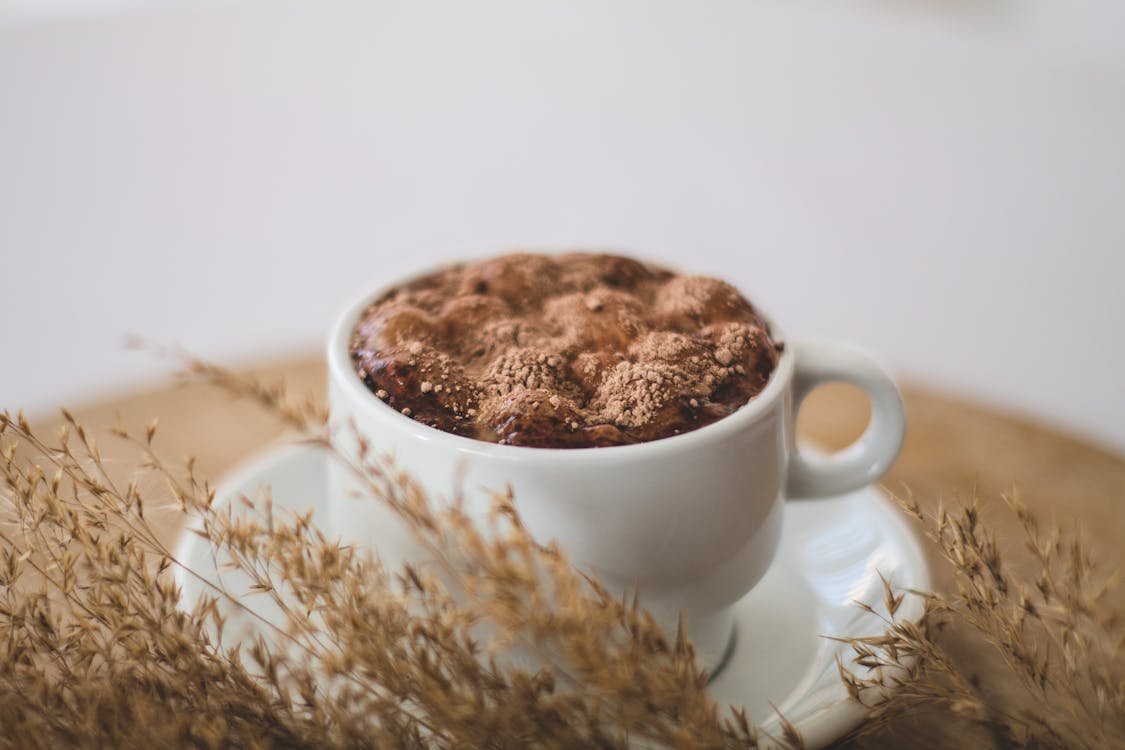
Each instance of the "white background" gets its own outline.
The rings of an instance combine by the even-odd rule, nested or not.
[[[615,248],[731,279],[796,336],[846,337],[880,353],[898,374],[998,407],[1015,409],[1125,451],[1125,49],[1125,2],[836,0],[669,2],[612,0],[428,2],[81,3],[0,1],[0,407],[41,409],[83,401],[157,378],[167,365],[121,347],[127,333],[184,346],[230,365],[318,345],[336,311],[365,288],[443,259],[517,248]]]

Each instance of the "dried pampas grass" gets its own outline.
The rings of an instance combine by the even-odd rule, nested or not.
[[[256,403],[347,465],[372,501],[387,503],[431,552],[435,567],[391,570],[369,555],[327,539],[306,517],[275,514],[267,493],[252,500],[250,518],[214,504],[214,491],[190,461],[173,468],[158,455],[156,423],[142,434],[114,431],[137,451],[136,476],[127,486],[114,481],[88,431],[66,411],[61,432],[49,439],[35,432],[21,415],[0,414],[0,747],[355,747],[627,747],[631,741],[678,748],[801,747],[801,738],[786,721],[783,737],[761,737],[744,714],[714,704],[686,639],[662,632],[646,611],[610,595],[597,581],[575,569],[559,548],[537,544],[522,525],[512,497],[496,496],[491,529],[479,530],[457,506],[427,497],[412,477],[367,450],[349,460],[317,404],[291,400],[283,389],[191,360],[189,374]],[[887,592],[887,632],[851,642],[857,658],[839,667],[845,685],[871,712],[856,741],[876,743],[886,729],[924,709],[985,730],[1005,747],[1111,747],[1125,736],[1121,621],[1101,605],[1114,580],[1099,573],[1076,539],[1040,527],[1014,496],[1008,500],[1024,526],[1034,570],[1022,577],[1003,559],[974,502],[928,516],[910,499],[902,501],[956,571],[957,592]],[[172,573],[180,565],[144,514],[170,504],[190,517],[217,557],[229,557],[253,583],[254,596],[242,597],[213,585],[190,612],[182,611]],[[988,688],[960,670],[944,639],[952,626],[969,628],[989,643],[1024,692],[1021,705],[998,704]],[[282,613],[280,620],[260,619],[264,636],[240,647],[226,645],[224,611],[231,606],[254,618],[261,597]],[[918,623],[895,619],[904,596],[926,597],[926,616]]]
[[[454,503],[435,504],[409,475],[362,449],[358,458],[345,457],[316,405],[288,401],[284,391],[195,361],[193,373],[259,404],[347,465],[371,497],[390,506],[433,554],[437,568],[388,570],[368,554],[330,541],[305,518],[275,516],[268,494],[258,499],[250,519],[214,504],[214,492],[189,460],[183,470],[169,467],[156,452],[156,424],[139,436],[116,428],[116,437],[136,447],[140,476],[124,488],[113,481],[85,428],[67,412],[57,440],[47,442],[21,416],[0,416],[5,494],[0,583],[0,722],[6,743],[22,747],[94,746],[135,747],[625,747],[635,741],[671,747],[757,747],[760,738],[743,713],[723,714],[706,693],[706,680],[685,637],[665,635],[646,611],[610,595],[596,580],[576,570],[558,548],[536,544],[522,525],[510,497],[496,496],[492,530],[481,531]],[[283,614],[281,625],[253,613],[249,601],[215,586],[189,613],[180,610],[171,572],[180,563],[152,530],[144,511],[172,498],[219,557],[228,557]],[[224,648],[222,602],[258,618],[267,636],[243,647]],[[141,491],[147,482],[156,476],[166,490],[161,498]],[[534,669],[511,657],[529,653],[536,657]],[[796,735],[776,739],[782,746],[799,747]]]
[[[1106,602],[1119,576],[1103,572],[1083,547],[1079,536],[1056,527],[1045,531],[1014,492],[1002,498],[1007,512],[1014,515],[1024,535],[1024,556],[1002,554],[995,532],[982,522],[982,507],[976,496],[950,509],[940,505],[934,514],[926,513],[912,496],[896,498],[953,570],[955,590],[947,592],[896,592],[885,585],[885,603],[890,614],[884,634],[848,640],[855,652],[854,663],[839,668],[852,696],[869,706],[869,721],[861,728],[860,736],[873,736],[907,718],[916,719],[922,711],[980,729],[985,744],[998,747],[1099,749],[1125,747],[1125,632],[1120,614]],[[951,630],[962,643],[984,642],[996,663],[993,669],[979,670],[979,664],[964,668],[948,642]],[[919,622],[898,621],[894,615],[905,596],[919,596],[925,599],[925,614]]]

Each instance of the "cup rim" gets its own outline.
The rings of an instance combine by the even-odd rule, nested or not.
[[[722,440],[752,424],[772,409],[778,399],[786,393],[794,371],[794,352],[783,332],[770,317],[755,307],[758,314],[767,324],[774,340],[783,344],[779,360],[764,389],[732,413],[712,423],[688,432],[643,442],[608,446],[568,448],[505,445],[454,434],[424,424],[402,414],[377,397],[355,371],[349,352],[352,332],[361,315],[374,300],[393,288],[465,261],[451,261],[424,269],[366,292],[351,303],[335,319],[328,338],[327,355],[329,381],[339,386],[351,403],[350,413],[363,411],[376,418],[389,420],[395,427],[420,440],[444,444],[460,453],[486,455],[495,458],[560,462],[599,460],[615,461],[648,453],[678,452]]]

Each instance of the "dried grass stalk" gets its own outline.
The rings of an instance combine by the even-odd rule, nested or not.
[[[954,573],[955,592],[896,592],[883,582],[889,616],[883,635],[849,640],[856,655],[850,668],[840,664],[841,676],[853,696],[868,705],[870,721],[860,731],[866,737],[924,711],[952,717],[966,725],[980,728],[996,747],[1100,749],[1125,746],[1125,634],[1120,613],[1107,603],[1107,596],[1118,583],[1117,573],[1105,573],[1084,549],[1078,533],[1067,533],[1057,527],[1045,531],[1020,499],[1017,491],[1003,496],[1007,512],[1014,514],[1024,534],[1024,556],[1002,553],[994,532],[982,522],[979,498],[927,514],[911,496],[895,498],[938,549]],[[999,664],[985,679],[966,673],[952,654],[950,632],[961,638],[984,643]],[[920,622],[900,622],[894,614],[905,595],[925,598],[925,613]]]
[[[0,414],[0,747],[234,747],[265,748],[466,747],[623,748],[633,741],[678,748],[758,748],[761,738],[743,713],[721,709],[707,696],[706,681],[684,636],[668,637],[635,601],[620,600],[573,566],[559,548],[537,544],[523,526],[512,497],[496,496],[491,529],[480,530],[453,502],[435,502],[410,477],[365,449],[349,460],[317,404],[290,400],[283,387],[238,376],[193,360],[188,373],[259,404],[351,468],[370,501],[389,504],[429,550],[435,566],[389,570],[368,553],[328,540],[306,517],[276,515],[268,494],[246,500],[250,515],[214,504],[215,493],[189,460],[183,468],[169,467],[155,451],[156,423],[140,435],[114,430],[138,451],[137,476],[125,487],[114,482],[86,429],[67,411],[59,434],[50,440],[34,432],[22,415]],[[856,655],[852,666],[839,665],[843,682],[871,713],[859,736],[869,738],[922,709],[985,728],[1002,747],[1125,747],[1124,633],[1120,617],[1104,605],[1115,578],[1101,574],[1074,536],[1043,529],[1013,494],[1008,505],[1023,525],[1034,574],[1022,578],[1003,556],[975,501],[929,516],[910,497],[900,500],[953,567],[958,585],[953,593],[899,592],[885,585],[886,633],[850,641]],[[186,613],[171,575],[179,563],[154,532],[144,512],[170,504],[193,518],[216,558],[227,557],[251,579],[256,594],[245,598],[216,586]],[[991,646],[1023,690],[1016,706],[963,672],[944,641],[951,626],[966,627]],[[260,619],[263,636],[248,644],[224,645],[224,614],[231,606]],[[925,616],[917,623],[895,617],[905,596],[925,597]],[[280,622],[264,619],[252,605],[263,596],[283,613]],[[784,736],[766,739],[783,747],[801,747],[796,729],[783,720]]]
[[[313,527],[310,516],[280,517],[267,494],[251,501],[249,514],[214,505],[215,492],[188,461],[183,469],[169,467],[155,451],[156,423],[141,437],[118,427],[114,434],[139,451],[138,475],[127,487],[115,484],[87,430],[67,411],[57,439],[49,441],[33,431],[22,415],[0,414],[3,486],[0,579],[0,747],[467,747],[624,748],[634,741],[681,748],[758,747],[758,735],[743,713],[722,713],[706,692],[707,674],[697,667],[689,641],[664,634],[647,611],[611,595],[596,580],[576,570],[558,547],[538,545],[523,526],[511,497],[496,496],[491,529],[480,530],[455,503],[436,502],[409,476],[364,449],[358,459],[344,456],[322,410],[310,403],[291,402],[283,388],[232,375],[220,368],[192,361],[191,373],[259,404],[348,465],[370,495],[362,501],[388,503],[432,553],[436,567],[387,570],[368,552],[340,545]],[[217,558],[228,557],[284,615],[278,623],[252,610],[252,600],[213,586],[190,613],[181,610],[171,572],[180,564],[147,522],[144,510],[171,502],[192,518]],[[248,644],[224,645],[224,609],[230,606],[258,619],[265,635]],[[782,738],[780,744],[797,748],[800,738]],[[160,494],[144,490],[158,478]]]

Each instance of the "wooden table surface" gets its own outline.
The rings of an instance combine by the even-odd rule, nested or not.
[[[1090,550],[1110,568],[1125,567],[1125,459],[1023,419],[919,389],[905,387],[909,426],[903,452],[883,484],[891,490],[910,489],[924,506],[977,492],[985,506],[985,519],[996,526],[1001,548],[1022,546],[1022,537],[1011,516],[1000,507],[1000,494],[1018,486],[1025,503],[1045,521],[1078,522]],[[71,409],[89,427],[110,426],[120,417],[128,428],[141,431],[156,416],[161,421],[156,448],[169,461],[193,454],[202,475],[217,480],[232,467],[278,438],[282,431],[272,418],[255,407],[200,384],[173,385],[142,392],[121,393],[118,397]],[[865,396],[849,386],[826,386],[812,395],[801,413],[800,433],[831,448],[842,447],[861,431],[869,413]],[[252,372],[267,377],[284,377],[293,393],[309,393],[323,398],[326,372],[317,356],[265,363]],[[951,645],[968,670],[987,669],[988,658],[971,643]],[[103,451],[124,473],[135,464],[132,455],[115,447],[108,435],[99,442]],[[912,728],[904,728],[864,746],[893,747],[913,745]],[[168,513],[159,520],[161,534],[170,539],[180,533],[183,519]],[[930,551],[937,588],[946,587],[951,579],[946,568]],[[958,735],[944,738],[960,745],[987,745],[986,739]],[[1112,593],[1117,604],[1125,603],[1125,593],[1120,586]],[[35,426],[49,429],[55,422],[45,417]]]

